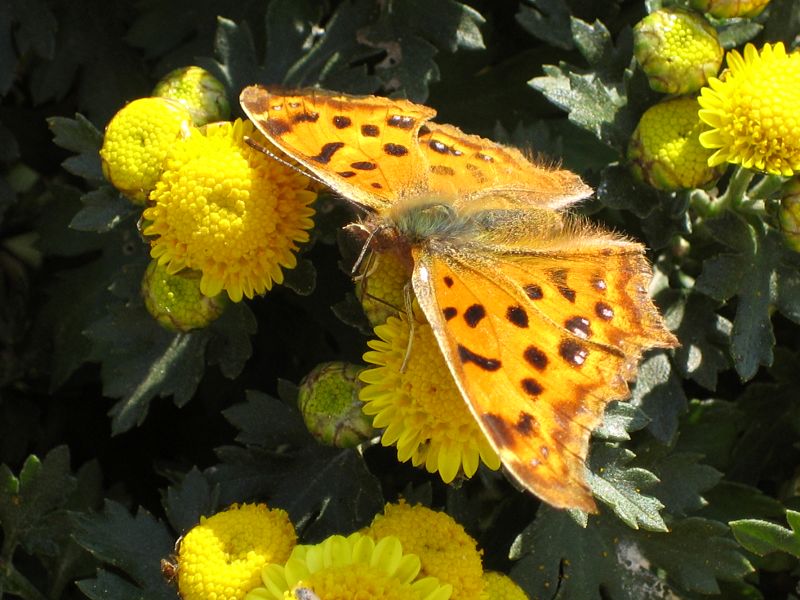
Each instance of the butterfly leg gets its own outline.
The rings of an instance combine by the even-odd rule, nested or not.
[[[405,309],[409,326],[408,342],[404,358],[400,368],[400,373],[405,373],[407,363],[410,357],[415,332],[416,322],[414,311],[414,294],[411,282],[408,282],[404,287],[403,294],[404,292]]]

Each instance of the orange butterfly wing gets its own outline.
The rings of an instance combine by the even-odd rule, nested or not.
[[[665,328],[646,291],[651,275],[640,245],[606,235],[603,254],[590,246],[564,255],[518,249],[514,255],[483,252],[472,254],[467,246],[459,251],[430,245],[415,249],[414,291],[432,327],[452,373],[475,418],[515,480],[553,506],[595,512],[595,503],[585,481],[584,463],[592,430],[601,422],[606,404],[629,395],[627,381],[634,377],[641,354],[646,348],[675,346],[675,339]]]
[[[570,171],[545,167],[531,162],[517,149],[499,144],[478,136],[466,134],[454,126],[443,124],[429,123],[420,131],[419,142],[430,172],[429,191],[438,197],[457,198],[455,204],[463,210],[470,210],[470,205],[476,198],[481,200],[480,209],[495,208],[510,208],[516,205],[532,205],[539,208],[559,208],[573,203],[591,194],[591,188],[585,185],[578,176]]]
[[[286,94],[251,85],[241,92],[240,102],[246,114],[270,141],[321,179],[326,184],[351,201],[375,210],[381,210],[394,203],[399,197],[424,185],[426,169],[415,137],[422,124],[435,115],[435,110],[406,101],[372,96],[355,97],[314,89],[299,90]]]
[[[547,168],[531,163],[520,151],[477,136],[465,134],[456,127],[429,122],[436,110],[407,101],[373,96],[354,96],[314,89],[300,90],[286,93],[252,85],[241,92],[240,102],[246,114],[270,141],[348,199],[374,210],[380,210],[405,197],[425,196],[438,201],[446,199],[467,211],[472,200],[481,198],[481,208],[505,208],[516,205],[535,205],[542,208],[560,208],[590,195],[591,190],[571,171]]]

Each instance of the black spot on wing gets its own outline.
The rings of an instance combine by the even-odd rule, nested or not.
[[[448,321],[457,316],[458,310],[454,307],[445,307],[443,310],[444,319]]]
[[[535,346],[531,345],[526,348],[523,354],[525,361],[539,371],[543,371],[547,367],[548,361],[547,355]]]
[[[301,113],[297,114],[292,117],[292,121],[295,123],[304,123],[302,122],[314,123],[318,121],[319,117],[319,113],[313,112],[309,113]]]
[[[383,148],[386,153],[392,156],[399,157],[408,154],[408,150],[405,146],[398,144],[390,143],[386,143]]]
[[[387,120],[387,124],[388,126],[406,130],[410,129],[414,126],[415,120],[412,116],[396,115],[391,115]]]
[[[490,372],[497,371],[501,366],[501,360],[482,356],[470,350],[459,343],[458,348],[459,357],[462,363],[472,363],[484,370]]]
[[[373,162],[367,161],[359,161],[353,162],[350,166],[355,169],[360,170],[373,170],[377,168],[377,164]]]
[[[429,168],[430,172],[438,175],[451,176],[455,175],[455,171],[450,167],[442,165],[431,165]]]
[[[448,154],[449,150],[447,145],[435,139],[431,139],[427,145],[434,151],[441,154]]]
[[[602,319],[607,321],[612,319],[614,315],[613,310],[607,303],[603,302],[597,302],[595,305],[595,314]]]
[[[535,397],[540,395],[544,391],[543,388],[539,382],[532,378],[524,378],[521,382],[521,386],[524,392],[531,396]]]
[[[572,303],[574,303],[576,299],[576,291],[566,286],[558,286],[558,290],[561,295],[566,299]]]
[[[463,317],[467,325],[472,328],[475,328],[486,315],[486,312],[484,306],[479,304],[474,304],[469,306],[464,313]]]
[[[285,120],[273,118],[269,118],[264,122],[264,126],[268,133],[277,137],[279,137],[292,130],[292,128]]]
[[[349,178],[354,176],[357,174],[353,171],[343,171],[336,173],[340,176],[344,178]]]
[[[576,367],[582,366],[585,362],[588,355],[588,350],[580,343],[573,339],[563,339],[559,346],[559,355],[569,364]]]
[[[506,448],[513,447],[516,443],[514,433],[510,427],[510,424],[499,415],[492,413],[484,413],[481,420],[490,432],[490,437],[500,446]]]
[[[454,283],[453,279],[449,276],[445,276],[443,279],[443,281],[448,288],[452,287],[453,283]]]
[[[537,426],[538,428],[538,422],[532,414],[522,411],[515,426],[515,427],[519,433],[525,436],[531,435]]]
[[[528,328],[529,324],[529,321],[527,313],[521,306],[509,306],[506,315],[507,320],[519,328]]]
[[[380,130],[378,126],[370,124],[365,124],[361,126],[361,134],[366,137],[378,137],[380,134]]]
[[[352,120],[346,116],[336,115],[338,116],[334,116],[333,121],[334,126],[338,129],[343,129],[348,127],[352,124]]]
[[[318,155],[310,157],[310,159],[321,164],[327,164],[338,150],[346,145],[342,142],[331,142],[323,145]]]
[[[584,339],[589,339],[592,334],[589,320],[580,316],[575,316],[565,321],[565,327],[567,330]]]
[[[543,298],[543,292],[542,288],[538,285],[534,284],[527,284],[523,289],[528,297],[532,300],[538,300]]]

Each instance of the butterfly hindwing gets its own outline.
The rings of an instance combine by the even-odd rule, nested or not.
[[[583,183],[579,177],[570,171],[554,168],[548,168],[530,161],[516,148],[508,147],[478,136],[467,134],[456,127],[444,124],[428,123],[419,133],[420,148],[427,161],[429,174],[428,188],[433,196],[455,198],[458,206],[466,211],[472,210],[477,199],[476,209],[483,210],[491,207],[486,202],[493,203],[497,207],[534,206],[540,208],[560,208],[573,203],[591,194],[591,189]]]
[[[636,365],[644,347],[673,345],[673,339],[662,325],[641,331],[622,345],[615,343],[616,327],[587,311],[606,300],[623,296],[630,304],[642,304],[647,315],[655,311],[649,298],[636,296],[635,288],[649,281],[649,272],[637,244],[620,246],[616,256],[625,275],[617,278],[601,271],[602,285],[596,277],[598,264],[590,253],[573,255],[569,261],[543,256],[472,254],[470,249],[447,251],[434,244],[415,253],[414,291],[432,327],[465,400],[509,472],[522,485],[552,505],[594,511],[594,502],[585,481],[584,467],[591,431],[600,423],[607,402],[628,396],[628,381],[635,375]]]

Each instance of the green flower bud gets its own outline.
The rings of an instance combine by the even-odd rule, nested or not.
[[[641,118],[632,136],[628,149],[628,158],[633,175],[638,179],[658,189],[669,191],[702,187],[716,180],[724,170],[724,166],[708,167],[708,159],[712,151],[701,146],[698,135],[705,128],[698,116],[699,105],[694,98],[683,97],[659,103],[647,110]]]
[[[200,291],[200,274],[192,271],[187,275],[170,274],[165,267],[160,265],[154,260],[149,265],[143,278],[141,289],[146,308],[155,319],[168,330],[186,332],[193,329],[205,327],[218,318],[224,311],[228,303],[227,295],[222,294],[212,297],[204,296]]]
[[[353,447],[376,434],[369,417],[362,412],[362,402],[359,398],[359,392],[363,384],[358,377],[363,367],[342,362],[331,362],[318,365],[301,381],[298,399],[298,404],[309,432],[323,444],[343,448]]]
[[[115,114],[106,129],[100,154],[104,175],[111,184],[137,204],[143,204],[163,172],[166,159],[176,142],[189,135],[191,127],[191,117],[187,109],[177,101],[161,98],[142,98],[131,102]]]
[[[190,112],[194,126],[199,126],[212,122],[227,120],[230,115],[230,107],[223,84],[207,71],[199,67],[191,66],[174,70],[161,79],[154,89],[153,96],[168,98],[176,100],[183,104]]]
[[[738,17],[749,18],[754,17],[761,13],[768,4],[770,0],[691,0],[691,6],[695,9],[707,13],[716,18],[733,18]]]
[[[791,249],[800,253],[800,179],[794,178],[788,182],[784,188],[784,195],[781,201],[779,216],[780,228],[786,245]]]
[[[719,42],[716,30],[701,15],[678,8],[669,8],[655,11],[640,21],[634,28],[634,55],[646,74],[651,88],[656,91],[669,94],[683,94],[693,92],[705,85],[709,77],[716,75],[721,65],[724,51]]]

